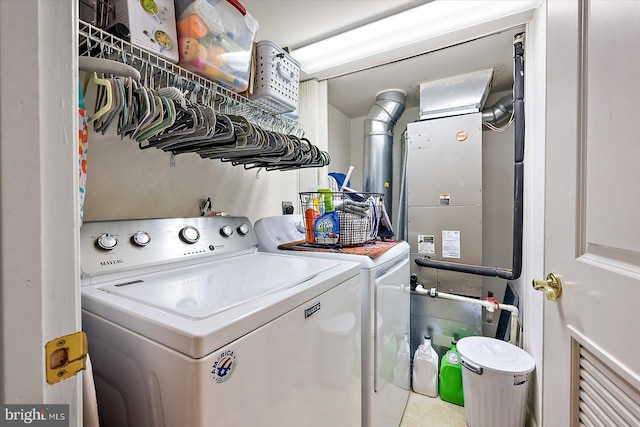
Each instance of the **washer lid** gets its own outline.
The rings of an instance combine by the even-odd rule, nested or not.
[[[533,371],[535,367],[535,362],[532,356],[523,350],[516,346],[507,342],[492,338],[475,336],[462,338],[457,344],[458,351],[463,359],[474,365],[492,370],[505,373],[527,373]]]
[[[315,277],[323,272],[335,267],[335,263],[312,263],[306,258],[287,258],[281,259],[268,256],[248,255],[219,260],[186,270],[171,271],[117,283],[111,283],[98,287],[98,290],[140,303],[187,319],[198,320],[207,318],[256,298],[296,286]]]
[[[299,321],[304,322],[304,310],[310,307],[309,302],[335,287],[344,283],[353,286],[358,282],[359,264],[343,261],[315,259],[274,254],[251,253],[199,264],[128,277],[101,276],[106,281],[82,287],[82,307],[87,319],[102,318],[193,358],[201,358],[295,309],[300,309]]]

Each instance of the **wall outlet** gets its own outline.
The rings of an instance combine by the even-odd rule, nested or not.
[[[292,202],[284,201],[282,203],[282,214],[285,215],[289,215],[294,213],[294,208]]]

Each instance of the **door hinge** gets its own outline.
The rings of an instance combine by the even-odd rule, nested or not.
[[[88,352],[88,346],[86,334],[83,332],[77,332],[49,341],[45,346],[45,360],[47,383],[54,384],[74,376],[80,371],[86,369],[86,360]]]

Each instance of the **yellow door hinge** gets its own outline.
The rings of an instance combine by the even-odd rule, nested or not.
[[[86,334],[83,332],[77,332],[49,341],[45,346],[45,361],[47,381],[50,384],[54,384],[74,376],[80,371],[86,369],[86,360],[88,352],[88,346]]]

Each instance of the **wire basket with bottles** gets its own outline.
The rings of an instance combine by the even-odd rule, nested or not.
[[[305,235],[305,241],[309,244],[326,247],[342,247],[355,246],[371,242],[376,240],[383,207],[383,193],[368,193],[334,192],[330,190],[321,189],[314,192],[299,192],[302,211],[304,215]]]

